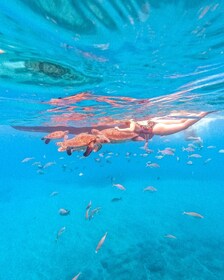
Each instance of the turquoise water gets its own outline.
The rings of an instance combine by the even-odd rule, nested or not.
[[[0,219],[1,223],[0,246],[0,280],[28,279],[39,280],[70,280],[81,271],[80,279],[103,279],[108,280],[145,279],[224,280],[224,251],[223,186],[224,176],[222,170],[224,160],[223,89],[223,7],[224,1],[141,1],[89,1],[40,1],[13,0],[0,2],[1,37],[0,72],[0,152],[1,156],[0,181]],[[103,145],[101,150],[84,158],[81,151],[75,151],[71,156],[58,152],[55,139],[46,146],[41,140],[49,131],[70,128],[69,139],[82,128],[88,132],[91,127],[114,126],[116,121],[129,118],[142,119],[154,115],[163,117],[171,113],[179,113],[183,116],[186,112],[217,111],[210,114],[186,131],[163,137],[154,136],[149,143],[150,153],[142,149],[143,142],[129,142]],[[92,204],[90,210],[101,207],[92,219],[86,219],[86,207],[91,200]],[[158,158],[160,151],[168,147],[175,149],[174,155]],[[201,136],[202,142],[186,141],[189,135]],[[95,252],[98,242],[107,233],[105,241],[97,254]],[[195,212],[203,215],[202,219],[182,214],[186,212]],[[71,214],[64,216],[58,214],[61,208],[69,210]],[[195,152],[183,151],[190,144],[194,145]],[[160,164],[158,168],[147,167],[148,162]],[[113,184],[122,184],[127,190],[116,189]],[[148,186],[153,186],[157,191],[142,191]],[[200,154],[200,158],[189,157],[193,153]]]

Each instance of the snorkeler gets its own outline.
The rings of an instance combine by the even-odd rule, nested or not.
[[[148,140],[152,138],[155,135],[161,135],[159,136],[170,135],[179,132],[186,129],[196,123],[211,112],[201,112],[198,114],[190,114],[186,120],[186,118],[182,119],[170,119],[154,118],[147,120],[139,121],[135,121],[132,119],[129,120],[129,124],[130,123],[128,128],[122,128],[116,127],[114,128],[120,131],[133,132],[134,132],[140,135],[143,135],[146,141],[145,148],[147,148],[148,142]]]

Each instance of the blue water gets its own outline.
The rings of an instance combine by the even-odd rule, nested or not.
[[[224,30],[223,1],[149,1],[145,0],[111,1],[106,2],[89,0],[83,1],[42,1],[13,0],[0,2],[0,118],[0,153],[1,157],[0,180],[0,280],[28,279],[37,280],[69,280],[82,271],[79,279],[132,280],[169,280],[224,280],[224,239],[223,198],[224,128],[223,119],[224,85],[223,34]],[[190,130],[164,137],[154,136],[149,143],[151,154],[142,149],[143,142],[129,142],[103,145],[101,150],[84,159],[81,151],[76,151],[70,157],[65,153],[58,153],[55,139],[46,145],[40,139],[59,125],[72,129],[110,124],[113,128],[113,121],[132,118],[139,119],[153,115],[162,117],[174,112],[184,114],[183,110],[189,112],[216,111],[193,125],[191,132],[203,140],[201,145],[185,139]],[[86,207],[91,200],[92,208],[101,207],[90,221],[85,218]],[[182,150],[190,143],[195,145],[195,153],[200,154],[202,158],[190,158],[191,153]],[[84,99],[63,103],[64,98],[82,93],[88,93]],[[158,159],[159,151],[169,147],[175,149],[175,154]],[[107,231],[107,236],[99,252],[95,253],[97,244]],[[202,219],[182,214],[185,212],[196,212],[203,215]],[[61,207],[70,210],[70,214],[64,217],[59,214]],[[148,186],[156,187],[156,192],[142,191]],[[158,168],[146,167],[148,162],[160,164]],[[127,190],[118,190],[112,184],[122,184]],[[65,231],[57,237],[58,231],[64,227]],[[171,234],[176,238],[166,238]]]

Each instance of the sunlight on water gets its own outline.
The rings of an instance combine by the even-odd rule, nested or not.
[[[0,2],[0,103],[1,107],[0,136],[1,167],[0,202],[1,222],[0,249],[0,279],[67,280],[103,279],[108,280],[159,280],[219,280],[224,278],[223,227],[223,174],[224,146],[223,142],[224,70],[224,19],[223,15],[224,1],[150,1],[146,0],[108,1],[93,0],[79,1],[10,0]]]
[[[64,3],[64,1],[39,1],[35,2],[14,0],[10,6],[3,2],[1,6],[1,67],[1,103],[5,108],[5,117],[0,120],[6,124],[13,119],[18,125],[23,119],[12,113],[11,109],[7,111],[8,106],[4,106],[9,102],[13,104],[15,98],[20,104],[18,111],[29,124],[37,124],[43,121],[40,116],[45,108],[39,101],[47,102],[50,98],[63,97],[87,91],[100,96],[123,96],[132,97],[142,100],[176,93],[184,89],[181,95],[170,103],[167,108],[168,112],[181,103],[182,99],[186,100],[185,96],[190,94],[191,100],[184,105],[195,110],[200,109],[201,105],[207,109],[211,103],[213,109],[222,109],[217,99],[222,94],[223,82],[223,57],[222,14],[223,2],[201,2],[179,1],[175,4],[171,2],[167,4],[162,1],[160,3],[144,1],[127,1],[122,4],[111,0],[104,7],[99,1],[84,1],[84,3]],[[32,112],[32,117],[28,118],[23,111],[23,107]],[[114,111],[109,109],[104,115],[114,115]],[[30,99],[36,102],[33,107],[30,103]],[[26,20],[22,17],[23,13],[27,14]]]

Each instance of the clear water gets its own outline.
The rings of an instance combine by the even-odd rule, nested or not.
[[[39,279],[70,280],[81,271],[80,279],[119,279],[168,279],[203,280],[224,279],[224,258],[223,179],[224,145],[223,141],[224,67],[224,36],[223,1],[155,1],[139,0],[117,1],[42,1],[13,0],[0,2],[0,64],[0,138],[1,142],[0,195],[1,230],[0,239],[0,280]],[[131,142],[104,145],[101,151],[83,159],[82,152],[76,152],[70,157],[63,153],[58,153],[54,140],[47,146],[40,139],[56,126],[64,126],[75,132],[78,128],[104,125],[112,121],[130,118],[141,119],[150,115],[164,116],[172,112],[183,110],[193,112],[217,110],[193,126],[193,132],[203,139],[203,147],[195,147],[201,158],[189,158],[187,152],[182,149],[188,145],[185,131],[165,137],[154,136],[149,146],[154,152],[146,155],[141,142]],[[93,208],[102,207],[92,220],[85,220],[85,208],[91,199]],[[85,99],[63,104],[58,97],[64,98],[86,92]],[[176,148],[175,155],[157,159],[158,151],[168,147]],[[99,252],[95,253],[96,245],[107,231],[105,242]],[[204,215],[204,220],[182,214],[185,212],[196,212]],[[60,208],[70,209],[70,216],[61,216],[58,212]],[[126,192],[112,187],[113,182],[126,186]],[[142,192],[146,186],[154,186],[158,192]],[[145,167],[148,161],[160,164],[159,168]],[[56,242],[58,231],[63,227],[67,228]],[[174,235],[177,239],[165,238],[167,234]],[[48,162],[54,163],[50,167],[42,168]],[[32,157],[30,161],[22,162],[26,157]],[[122,199],[112,203],[112,198]],[[51,197],[52,192],[59,193]],[[187,164],[190,159],[193,165]]]

